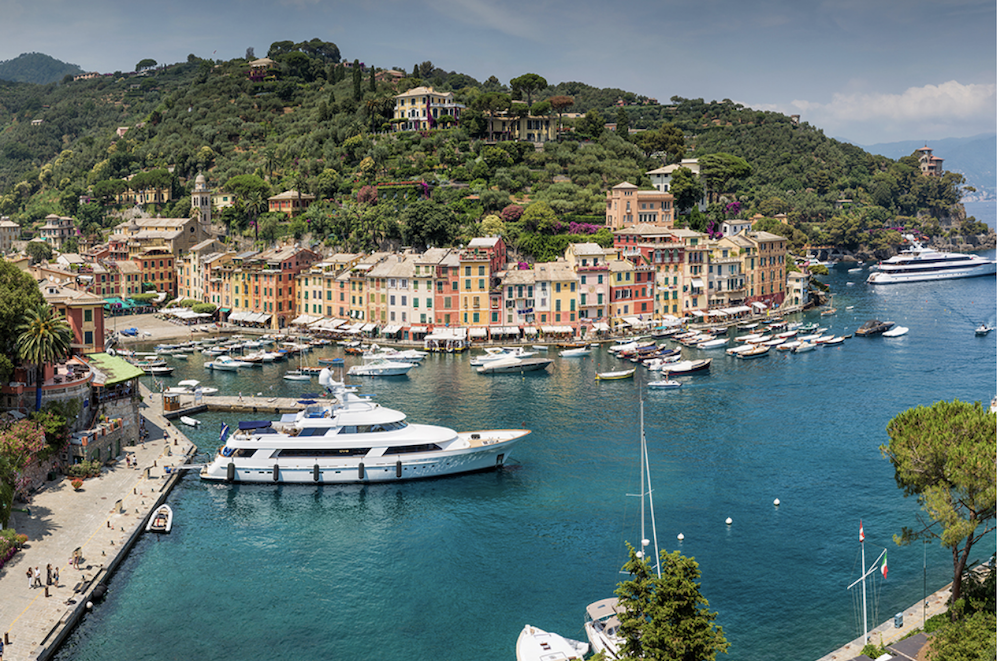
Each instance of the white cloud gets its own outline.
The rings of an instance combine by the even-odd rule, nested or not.
[[[901,94],[835,94],[831,103],[819,106],[820,111],[835,119],[860,121],[884,118],[902,121],[920,121],[927,120],[940,121],[968,119],[996,114],[996,84],[962,84],[953,80],[942,84],[908,88]],[[807,104],[810,110],[818,110],[815,104]]]

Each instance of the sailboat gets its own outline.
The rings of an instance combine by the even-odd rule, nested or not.
[[[310,381],[313,376],[302,369],[302,353],[300,350],[299,355],[299,366],[297,369],[289,370],[283,375],[284,380],[297,381]]]
[[[594,653],[603,652],[605,659],[618,659],[620,647],[625,643],[619,633],[620,621],[618,615],[620,608],[617,597],[611,597],[587,605],[587,620],[583,626]],[[661,577],[660,556],[656,534],[647,446],[644,428],[643,403],[640,399],[640,477],[641,493],[632,495],[640,496],[641,502],[640,510],[641,516],[640,549],[635,553],[639,559],[643,559],[651,542],[646,536],[646,519],[645,512],[647,500],[649,507],[652,531],[653,559],[657,577]]]

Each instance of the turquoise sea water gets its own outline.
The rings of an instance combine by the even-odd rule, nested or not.
[[[890,418],[909,407],[955,398],[986,403],[997,393],[997,334],[975,338],[973,328],[984,320],[996,324],[996,280],[988,278],[872,288],[844,265],[826,278],[835,292],[836,316],[803,315],[837,331],[851,331],[874,316],[910,327],[904,338],[855,338],[838,347],[744,362],[709,351],[714,360],[710,374],[683,377],[680,391],[647,391],[645,381],[595,382],[594,371],[622,365],[603,350],[585,359],[558,359],[548,374],[481,376],[468,366],[468,355],[430,357],[405,378],[356,381],[382,403],[406,411],[411,420],[466,429],[525,426],[534,430],[512,454],[514,463],[501,471],[401,484],[333,487],[207,484],[188,474],[170,496],[176,523],[170,536],[145,536],[110,582],[110,594],[79,627],[56,658],[64,660],[133,659],[308,659],[461,660],[513,657],[516,638],[526,622],[582,640],[585,605],[612,594],[626,556],[624,544],[638,542],[638,489],[638,399],[643,396],[659,544],[695,557],[703,572],[702,589],[732,645],[728,658],[737,660],[816,659],[861,634],[849,585],[860,572],[858,520],[864,518],[868,562],[888,546],[889,579],[868,594],[879,623],[922,598],[924,547],[895,547],[891,535],[914,522],[918,506],[895,487],[891,465],[878,453]],[[232,374],[206,371],[196,354],[165,383],[194,377],[227,393],[299,394],[318,386],[282,381],[285,363]],[[950,556],[933,544],[927,548],[927,588],[935,591],[950,580]],[[217,447],[220,421],[238,422],[232,415],[205,413],[200,429],[183,429],[207,452]],[[995,539],[984,539],[972,555],[984,561],[995,548]],[[342,355],[329,348],[309,358]]]

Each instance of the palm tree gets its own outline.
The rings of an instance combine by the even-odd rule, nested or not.
[[[18,328],[17,347],[20,360],[37,364],[36,385],[36,411],[41,408],[42,391],[45,364],[66,356],[69,352],[72,339],[72,332],[64,317],[54,313],[51,306],[43,303],[25,313]]]

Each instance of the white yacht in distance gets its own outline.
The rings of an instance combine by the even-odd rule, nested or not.
[[[212,462],[201,469],[200,476],[206,480],[234,482],[316,483],[362,483],[419,479],[502,467],[513,446],[531,430],[520,429],[458,432],[445,427],[408,423],[404,414],[360,397],[341,383],[332,382],[329,368],[320,373],[319,382],[331,392],[330,400],[311,403],[297,413],[284,415],[280,421],[252,421],[239,423],[239,430],[227,436]]]
[[[996,262],[975,254],[939,252],[914,243],[912,248],[877,264],[867,280],[868,284],[888,284],[996,275]]]

